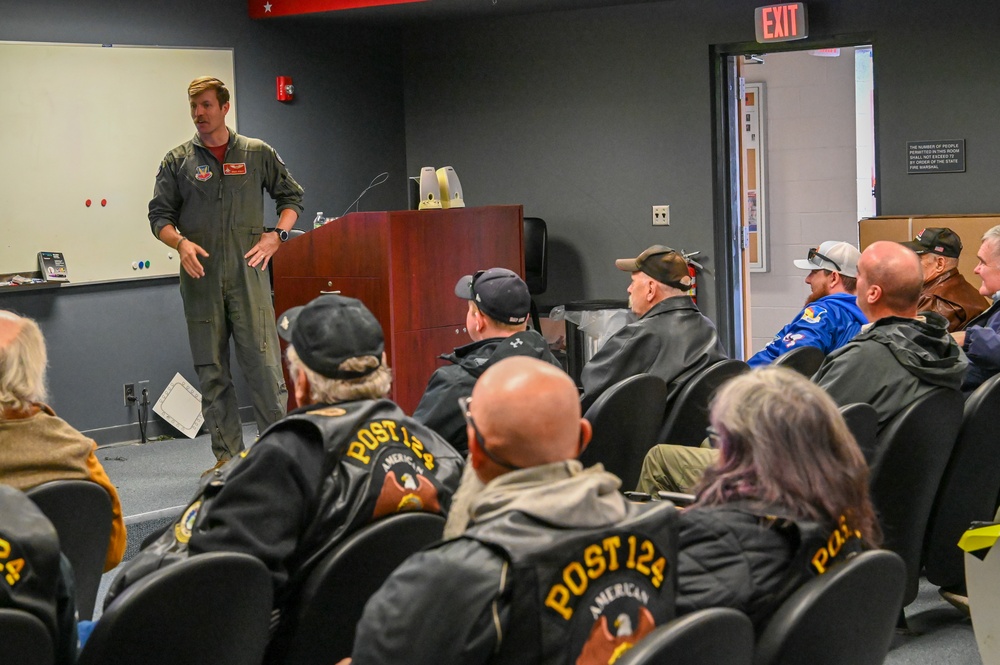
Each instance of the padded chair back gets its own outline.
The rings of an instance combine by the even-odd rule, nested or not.
[[[108,548],[113,516],[111,500],[106,490],[96,483],[84,480],[55,480],[29,489],[26,493],[52,523],[58,533],[61,550],[71,564],[74,575],[77,608],[80,620],[88,620],[92,618]]]
[[[877,446],[878,424],[878,415],[874,407],[866,403],[854,403],[840,407],[841,414],[864,455],[866,461],[870,465]]]
[[[3,654],[3,662],[15,665],[52,665],[54,661],[54,647],[52,637],[42,621],[28,612],[10,608],[0,608],[0,650]]]
[[[349,536],[320,562],[305,581],[294,607],[289,609],[268,649],[267,662],[294,665],[331,665],[352,654],[355,629],[367,601],[399,565],[412,554],[441,538],[446,520],[442,516],[424,512],[405,512],[392,515],[368,525]]]
[[[647,452],[655,443],[660,428],[667,391],[666,385],[662,379],[648,374],[639,374],[620,381],[604,391],[587,410],[584,416],[591,423],[593,430],[592,440],[579,459],[586,466],[601,462],[606,470],[618,476],[622,481],[622,488],[629,491],[636,488],[643,461]]]
[[[523,238],[525,257],[525,281],[531,294],[535,295],[543,293],[547,290],[547,270],[548,266],[547,253],[547,225],[543,219],[536,217],[523,217]]]
[[[907,567],[907,584],[903,599],[906,606],[916,598],[920,572],[924,538],[931,508],[962,422],[963,398],[959,391],[938,388],[912,403],[886,424],[878,438],[877,449],[870,463],[871,470],[870,483],[872,501],[879,516],[884,538],[883,546],[901,555]]]
[[[260,560],[248,554],[228,552],[213,552],[194,556],[156,571],[132,584],[105,609],[80,655],[78,665],[174,665],[181,663],[192,665],[255,665],[261,662],[268,639],[273,599],[271,573]]]
[[[814,375],[825,358],[825,354],[819,347],[811,346],[801,346],[781,355],[772,363],[775,366],[782,366],[800,373],[810,379]]]
[[[865,552],[809,581],[790,596],[770,619],[759,638],[753,660],[754,665],[882,665],[895,632],[897,618],[900,612],[906,572],[904,563],[897,554],[883,550]]]
[[[961,428],[939,486],[928,524],[924,547],[924,560],[926,576],[931,583],[943,587],[962,585],[965,579],[963,552],[957,546],[957,542],[972,521],[992,521],[1000,488],[1000,430],[997,426],[997,417],[1000,412],[1000,375],[996,375],[980,386],[966,401]]]
[[[523,217],[523,242],[525,257],[525,282],[531,295],[530,312],[532,323],[535,330],[540,332],[540,319],[537,306],[533,296],[542,294],[546,291],[548,266],[547,251],[547,226],[543,219],[536,217]]]
[[[655,629],[628,651],[616,662],[620,665],[750,665],[754,646],[754,635],[752,623],[745,614],[730,608],[706,608],[681,617]]]
[[[710,398],[724,382],[733,377],[749,371],[749,367],[742,360],[730,359],[715,363],[687,381],[672,404],[668,408],[667,414],[657,442],[690,446],[700,446],[706,436],[706,429],[709,424],[708,418]]]

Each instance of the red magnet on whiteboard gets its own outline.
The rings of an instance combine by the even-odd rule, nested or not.
[[[107,201],[106,199],[102,199],[101,203],[102,207],[105,207],[107,205]]]
[[[90,207],[92,203],[93,202],[89,199],[87,199],[85,203],[86,207]]]

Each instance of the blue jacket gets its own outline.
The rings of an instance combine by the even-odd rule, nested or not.
[[[747,364],[753,367],[770,364],[780,355],[800,346],[815,346],[827,354],[843,346],[858,333],[862,325],[867,324],[867,319],[857,306],[855,295],[847,293],[835,293],[820,298],[806,306],[793,321],[780,330],[767,346],[748,360]]]
[[[965,329],[965,340],[962,348],[968,356],[969,366],[962,388],[963,392],[970,393],[1000,370],[1000,300],[996,300],[989,308],[970,322]]]

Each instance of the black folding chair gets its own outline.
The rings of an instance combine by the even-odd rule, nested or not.
[[[772,364],[775,366],[781,366],[798,372],[808,378],[813,376],[825,358],[825,354],[820,348],[813,346],[802,346],[793,349],[779,356]]]
[[[663,408],[667,392],[666,384],[661,378],[647,374],[639,374],[620,381],[604,391],[585,413],[585,417],[593,427],[593,439],[580,456],[580,461],[588,466],[599,462],[603,464],[606,470],[618,476],[622,481],[622,488],[629,490],[636,488],[645,455],[654,444],[662,422]]]
[[[247,665],[261,662],[268,639],[273,599],[271,574],[259,559],[244,553],[213,552],[194,556],[156,571],[132,584],[105,609],[80,655],[78,665]]]
[[[745,614],[730,608],[706,608],[683,616],[655,629],[621,657],[617,662],[621,665],[750,665],[754,646],[754,635],[752,623]]]
[[[324,558],[309,575],[293,604],[287,608],[267,653],[266,662],[293,665],[330,665],[352,654],[355,629],[366,603],[393,571],[410,555],[441,538],[445,521],[440,515],[424,512],[403,512],[381,519],[351,534]]]
[[[104,488],[96,483],[84,480],[55,480],[29,489],[26,494],[50,520],[58,533],[61,550],[73,567],[77,607],[80,620],[88,620],[92,618],[108,548],[113,516],[110,496]]]
[[[35,616],[25,611],[9,608],[0,608],[0,651],[3,655],[3,662],[15,665],[52,665],[54,661],[54,647],[52,637],[42,621]]]
[[[906,568],[901,558],[891,551],[875,550],[862,553],[853,559],[835,566],[822,575],[809,581],[789,597],[772,616],[760,636],[753,660],[754,665],[882,665],[894,635],[905,584]]]
[[[941,480],[931,512],[924,543],[924,561],[926,577],[933,584],[947,588],[962,587],[965,580],[964,554],[957,546],[958,539],[973,521],[992,521],[1000,488],[1000,432],[997,428],[996,418],[1000,411],[1000,375],[996,375],[981,385],[966,401],[961,428]]]
[[[709,423],[708,416],[710,399],[717,389],[729,379],[749,371],[749,367],[741,360],[729,359],[714,364],[688,380],[668,410],[666,417],[657,442],[678,445],[699,446],[706,437],[706,429]]]

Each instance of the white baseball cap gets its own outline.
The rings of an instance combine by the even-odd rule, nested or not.
[[[848,277],[857,277],[857,267],[861,252],[850,243],[838,241],[825,241],[817,248],[811,248],[808,253],[807,258],[794,260],[794,265],[798,268],[805,270],[815,270],[819,269],[834,271]]]

